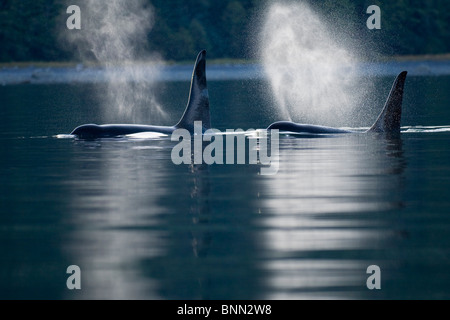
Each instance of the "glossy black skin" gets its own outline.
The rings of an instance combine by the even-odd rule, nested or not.
[[[211,128],[210,117],[209,99],[207,87],[206,74],[206,51],[204,50],[198,54],[194,67],[191,80],[191,84],[188,102],[183,115],[179,122],[173,126],[161,126],[130,124],[106,124],[102,125],[92,124],[86,124],[77,127],[70,133],[80,139],[90,139],[109,138],[122,137],[131,134],[142,132],[154,132],[166,134],[171,134],[175,129],[182,128],[194,133],[194,121],[202,121],[202,130],[203,132]]]
[[[71,134],[75,135],[79,138],[84,139],[109,138],[120,137],[131,134],[142,132],[156,132],[166,134],[171,134],[176,128],[175,126],[171,127],[159,126],[144,125],[122,124],[112,124],[102,125],[90,124],[86,124],[78,127],[73,130]]]
[[[279,121],[271,124],[266,130],[277,129],[282,132],[308,133],[315,134],[333,134],[352,133],[356,133],[353,131],[345,130],[336,128],[316,125],[304,124],[300,124],[292,122],[286,121]]]
[[[383,109],[376,121],[366,133],[393,133],[395,134],[400,133],[400,124],[401,118],[403,93],[407,72],[403,70],[396,78],[393,84],[390,92]],[[306,124],[301,124],[288,121],[278,121],[270,125],[266,130],[277,129],[281,132],[303,133],[316,134],[331,134],[354,133],[359,133],[355,131],[345,130],[337,128]]]

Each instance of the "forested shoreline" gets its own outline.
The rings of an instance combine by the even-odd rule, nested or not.
[[[265,8],[275,1],[263,0],[147,0],[146,5],[152,8],[154,24],[147,34],[148,45],[147,50],[157,52],[165,60],[179,61],[190,60],[193,54],[201,49],[206,49],[210,59],[251,59],[255,57],[258,38],[258,29],[264,19]],[[336,1],[326,0],[310,2],[312,6],[332,28],[350,30],[352,39],[373,47],[373,51],[385,56],[437,54],[450,53],[450,1],[442,0],[420,1],[384,1],[348,0]],[[75,61],[79,58],[73,54],[73,48],[61,42],[61,30],[65,28],[66,10],[68,4],[80,5],[81,11],[85,10],[82,1],[50,0],[0,0],[0,62],[47,61]],[[368,30],[365,23],[369,16],[366,12],[368,5],[378,5],[381,9],[381,30]]]

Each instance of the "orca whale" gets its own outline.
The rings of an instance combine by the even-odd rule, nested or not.
[[[194,121],[201,121],[203,132],[211,128],[210,116],[209,99],[206,77],[206,51],[204,50],[198,54],[194,67],[191,79],[190,91],[187,105],[183,115],[179,122],[173,126],[159,126],[131,124],[106,124],[102,125],[92,124],[85,124],[77,127],[70,133],[80,139],[114,138],[136,133],[145,132],[154,132],[166,134],[170,134],[175,130],[179,128],[185,129],[192,133],[194,132]]]
[[[403,91],[407,73],[407,71],[402,71],[396,78],[392,86],[391,90],[383,108],[375,123],[365,132],[367,133],[371,132],[382,133],[391,133],[395,134],[400,132],[400,125],[402,109]],[[288,121],[279,121],[271,124],[266,130],[277,129],[281,132],[303,133],[318,134],[330,134],[353,133],[358,133],[354,131],[324,126],[307,124],[301,124]]]

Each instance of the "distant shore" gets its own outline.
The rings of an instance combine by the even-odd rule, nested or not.
[[[450,53],[445,53],[447,54],[437,54],[413,55],[409,55],[395,56],[385,57],[384,59],[388,60],[399,61],[450,61]]]
[[[47,62],[43,61],[27,61],[25,62],[0,62],[0,69],[5,68],[26,68],[30,67],[49,68],[60,68],[75,67],[81,64],[87,67],[102,67],[102,64],[94,61],[89,62],[71,61],[51,61]],[[429,61],[450,61],[450,53],[444,54],[435,54],[413,55],[383,56],[373,62],[403,62],[408,61],[412,62]],[[258,62],[254,60],[224,58],[220,59],[208,59],[208,65],[233,65],[258,64]],[[170,60],[165,62],[161,63],[168,66],[177,66],[190,65],[193,61],[174,61]],[[149,64],[149,62],[141,61],[136,63],[140,64]]]
[[[101,64],[93,63],[65,62],[36,62],[4,63],[0,64],[0,85],[22,84],[71,83],[101,83],[113,81],[189,81],[192,74],[192,62],[165,62],[156,63],[152,62],[140,62],[126,63],[107,68]],[[450,75],[450,53],[440,55],[404,56],[386,57],[373,61],[359,62],[352,71],[356,71],[360,76],[394,76],[402,71],[407,70],[411,76],[427,76]],[[207,61],[207,72],[208,80],[249,80],[266,78],[263,67],[255,61],[226,59],[212,60]],[[342,72],[350,71],[343,67]]]

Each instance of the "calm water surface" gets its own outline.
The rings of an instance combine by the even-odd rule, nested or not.
[[[68,133],[78,124],[102,121],[102,111],[98,107],[98,92],[105,88],[93,84],[13,85],[0,87],[0,178],[0,298],[5,299],[405,299],[450,299],[450,149],[450,77],[409,77],[405,91],[403,130],[399,138],[358,135],[330,136],[321,138],[285,137],[280,142],[279,173],[268,176],[260,175],[257,165],[175,166],[171,160],[171,150],[175,143],[166,138],[83,141],[55,138],[57,134]],[[229,128],[265,128],[271,121],[280,120],[271,104],[264,81],[213,81],[209,83],[213,126],[221,130]],[[161,83],[159,98],[169,115],[160,124],[173,124],[181,117],[190,84],[186,82]],[[71,291],[66,286],[68,265],[78,265],[81,269],[82,289]],[[381,270],[381,290],[368,290],[366,268],[377,264]],[[371,126],[382,106],[374,103],[367,120],[355,126]],[[373,78],[385,97],[393,78]]]

